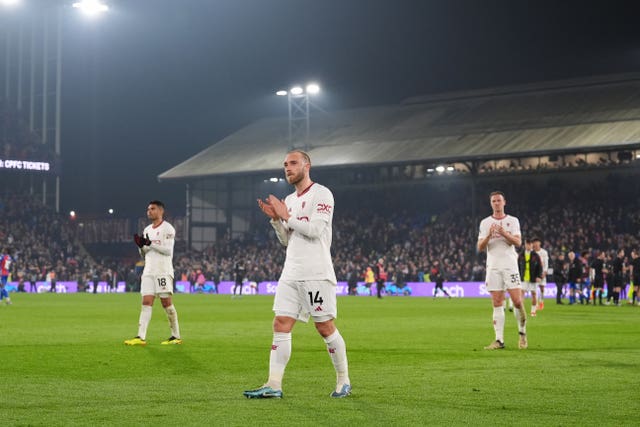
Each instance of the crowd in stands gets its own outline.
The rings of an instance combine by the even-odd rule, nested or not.
[[[81,284],[91,280],[112,282],[114,278],[125,277],[130,268],[114,260],[96,262],[78,241],[76,229],[63,217],[55,213],[52,209],[42,205],[41,201],[29,195],[5,194],[0,196],[0,251],[10,250],[15,261],[12,268],[11,280],[18,282],[37,282],[76,281]]]
[[[440,269],[447,281],[483,281],[485,273],[485,254],[476,252],[477,231],[470,213],[468,185],[436,191],[423,204],[409,198],[417,196],[412,192],[385,196],[385,204],[369,203],[351,195],[343,198],[345,206],[340,206],[340,198],[336,197],[333,246],[334,264],[338,280],[347,281],[353,276],[362,281],[367,267],[373,267],[379,258],[384,258],[391,281],[400,285],[415,281],[430,281],[429,273],[435,261],[440,261]],[[501,188],[507,195],[507,212],[520,218],[523,237],[540,237],[553,260],[559,252],[587,252],[590,257],[603,250],[612,258],[619,249],[629,250],[640,247],[640,198],[631,178],[615,178],[597,183],[554,182],[532,183],[525,179],[502,184]],[[185,251],[177,258],[176,267],[184,278],[193,277],[195,269],[202,269],[206,276],[218,280],[234,280],[233,266],[238,259],[247,264],[247,280],[277,279],[284,259],[284,250],[272,235],[271,229],[266,220],[255,224],[255,231],[250,239],[220,242],[201,252]],[[486,194],[486,198],[481,198],[478,207],[477,221],[491,213],[488,194],[495,188],[491,185],[478,190],[478,194]]]
[[[471,214],[469,185],[461,182],[425,192],[390,190],[387,195],[375,190],[358,194],[337,192],[332,252],[338,281],[363,280],[365,271],[383,257],[390,280],[400,286],[409,282],[430,281],[429,273],[435,261],[439,261],[441,271],[446,281],[480,281],[484,279],[485,254],[476,252],[477,230]],[[575,181],[546,181],[537,183],[526,179],[501,182],[500,188],[507,196],[506,212],[520,218],[523,237],[540,237],[553,260],[558,252],[587,252],[591,257],[601,250],[614,255],[618,250],[640,248],[640,195],[632,177],[612,177],[592,184]],[[31,280],[43,280],[51,270],[59,280],[131,280],[136,256],[135,246],[131,243],[131,257],[126,261],[104,257],[92,258],[78,242],[76,229],[35,200],[22,196],[0,196],[0,240],[3,246],[12,248],[16,262],[16,275]],[[266,218],[258,216],[251,233],[242,239],[222,239],[201,251],[188,250],[180,236],[175,248],[174,264],[177,280],[187,280],[194,284],[199,273],[216,282],[236,280],[236,265],[243,264],[243,279],[253,281],[278,280],[286,251],[276,240]],[[475,194],[484,195],[478,199],[476,222],[491,213],[488,194],[497,184],[481,184]]]

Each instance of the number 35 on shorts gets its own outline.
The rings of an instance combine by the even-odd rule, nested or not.
[[[520,283],[520,278],[518,273],[515,273],[510,275],[510,279],[511,283]]]

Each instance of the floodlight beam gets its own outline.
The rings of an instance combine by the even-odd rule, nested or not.
[[[85,14],[89,16],[94,16],[101,13],[106,12],[110,9],[106,4],[102,3],[98,0],[82,0],[72,4],[73,7],[79,9]]]

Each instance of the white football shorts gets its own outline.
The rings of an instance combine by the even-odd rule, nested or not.
[[[522,284],[522,288],[525,292],[530,291],[528,292],[532,292],[536,291],[538,283],[534,282],[529,282],[523,281]]]
[[[329,281],[324,280],[322,281],[280,281],[277,286],[274,300],[273,309],[276,316],[284,316],[293,318],[307,323],[310,315],[315,322],[322,322],[337,318],[336,286]]]
[[[170,297],[173,293],[173,277],[169,275],[143,275],[141,279],[141,296],[149,295],[158,296],[161,298],[165,298]]]
[[[486,279],[486,289],[489,291],[505,291],[509,289],[521,288],[521,283],[519,273],[517,269],[491,269],[487,270]]]

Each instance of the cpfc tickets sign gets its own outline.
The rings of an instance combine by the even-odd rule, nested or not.
[[[23,160],[0,159],[0,169],[24,170],[28,171],[47,172],[51,170],[51,164],[48,162],[33,161]]]

